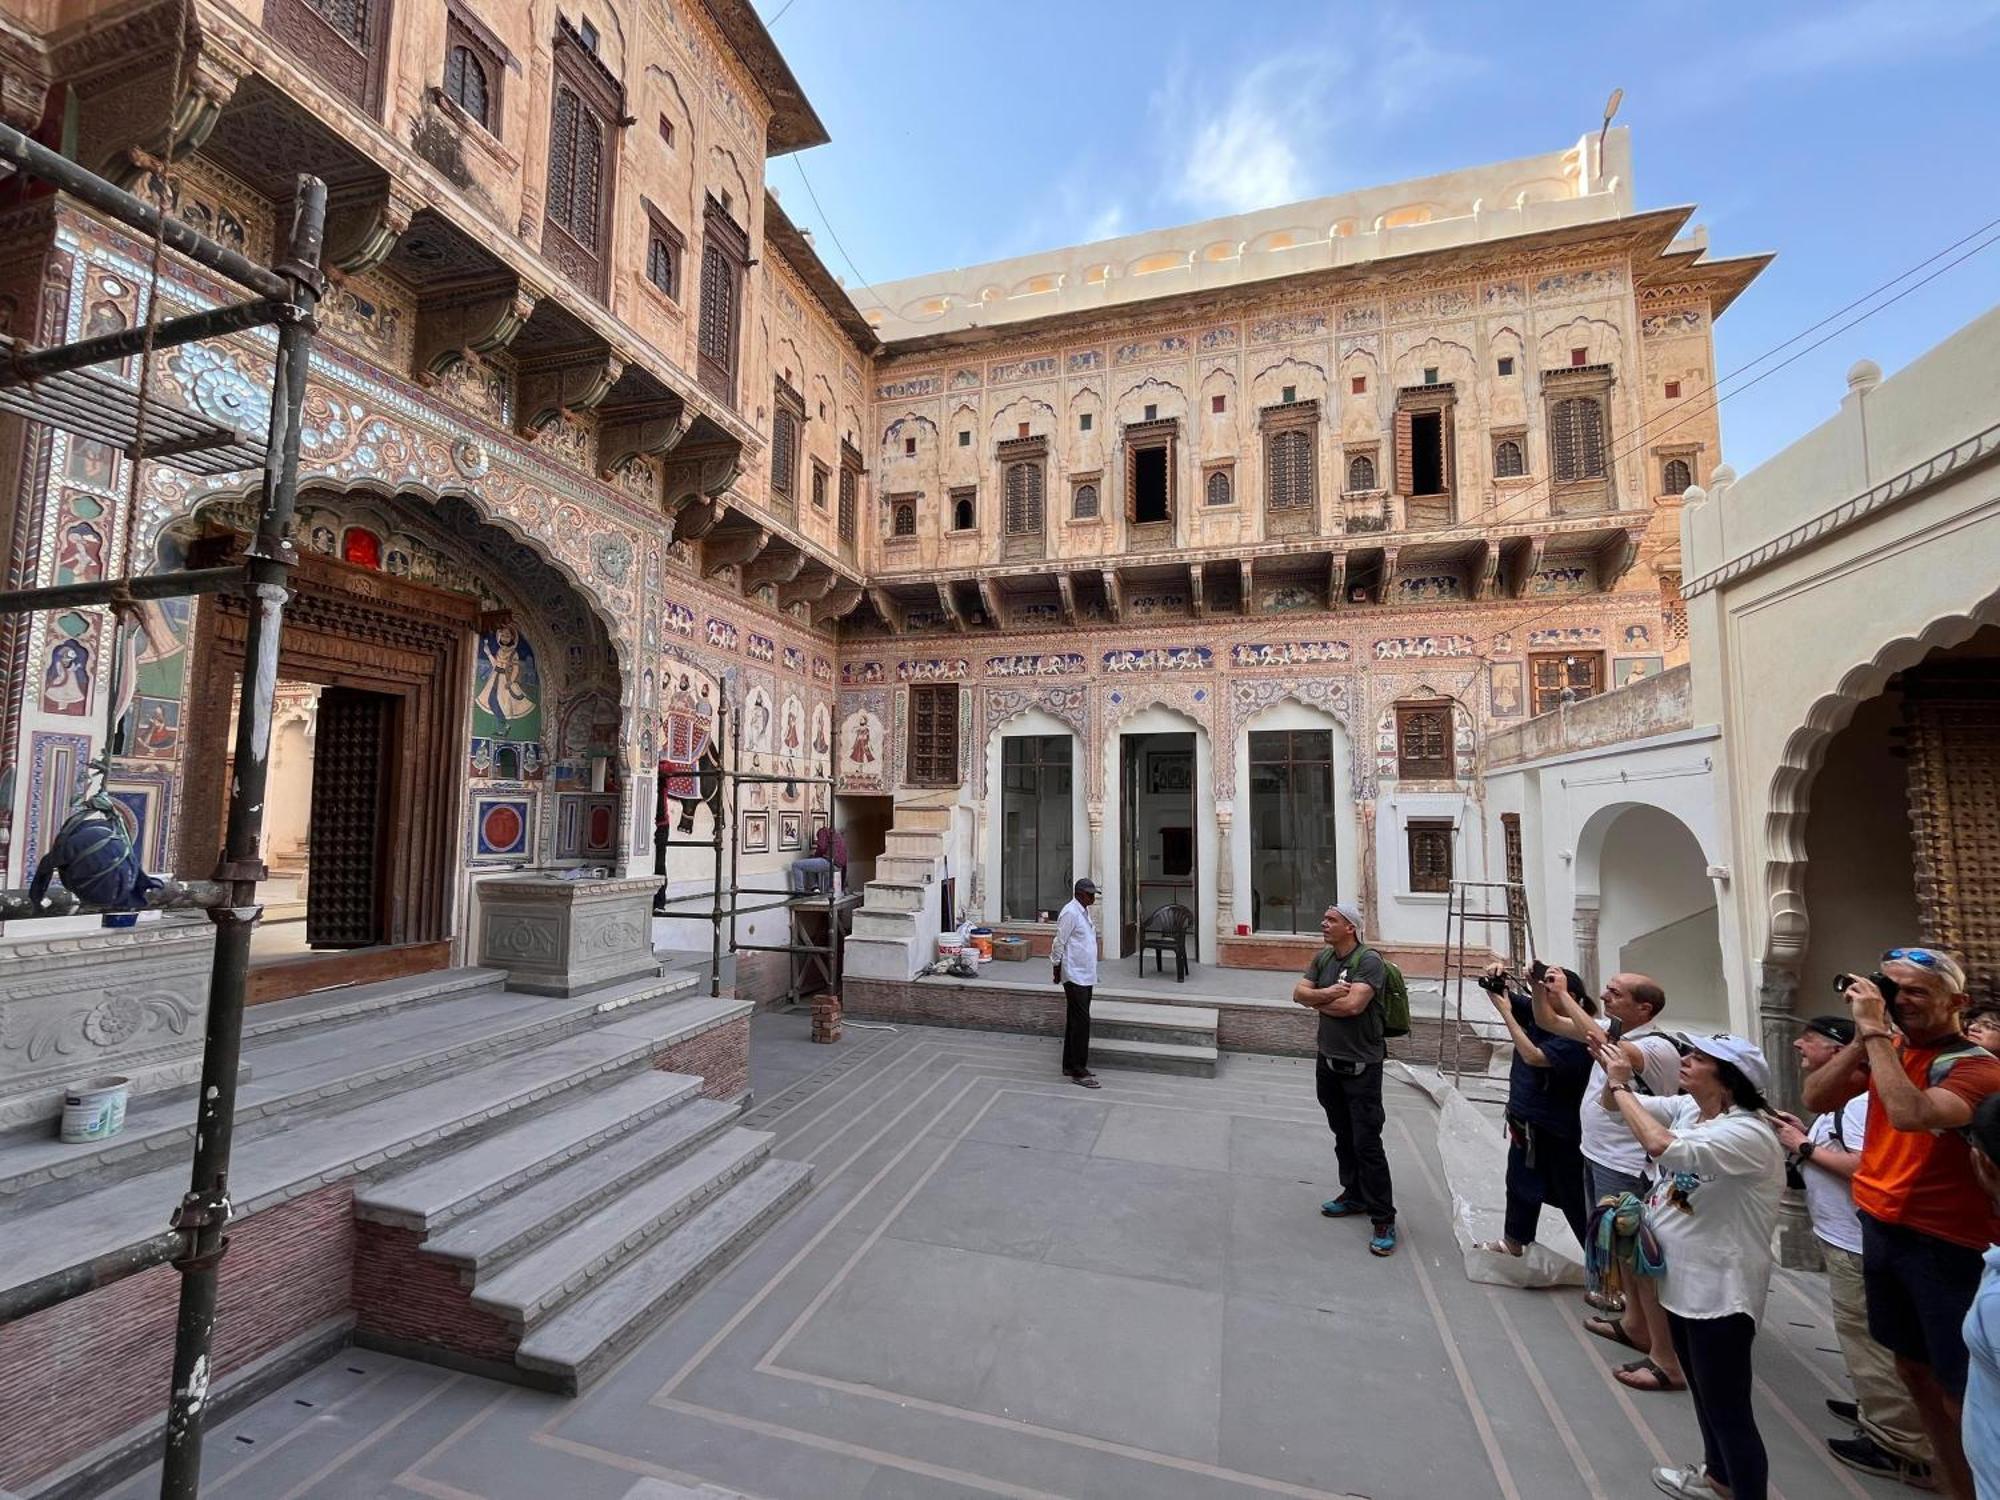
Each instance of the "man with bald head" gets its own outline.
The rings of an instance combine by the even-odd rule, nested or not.
[[[1534,991],[1535,1020],[1545,1030],[1584,1043],[1596,1058],[1612,1042],[1631,1065],[1635,1080],[1649,1094],[1664,1097],[1679,1093],[1680,1052],[1671,1039],[1650,1029],[1667,1002],[1663,987],[1646,975],[1621,971],[1605,982],[1600,995],[1604,1023],[1590,1016],[1569,992],[1563,969],[1550,969]],[[1655,1278],[1635,1276],[1622,1316],[1593,1316],[1585,1326],[1595,1335],[1635,1351],[1640,1357],[1617,1369],[1616,1378],[1631,1389],[1652,1392],[1684,1390],[1685,1383]],[[1644,1200],[1651,1161],[1621,1115],[1601,1107],[1606,1069],[1597,1062],[1588,1081],[1580,1114],[1582,1151],[1590,1181],[1589,1203],[1628,1194]]]

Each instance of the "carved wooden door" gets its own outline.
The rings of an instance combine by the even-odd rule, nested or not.
[[[383,942],[383,856],[386,840],[395,701],[386,695],[330,686],[319,697],[315,735],[307,896],[307,942],[311,948],[355,948]]]

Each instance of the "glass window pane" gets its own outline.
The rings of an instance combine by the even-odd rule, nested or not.
[[[1002,769],[1000,919],[1004,921],[1033,921],[1045,911],[1052,916],[1068,899],[1074,875],[1071,742],[1068,736],[1010,736],[1002,739]]]
[[[1252,732],[1249,783],[1252,926],[1259,932],[1304,933],[1316,931],[1320,912],[1337,897],[1334,860],[1336,844],[1330,732],[1321,730]]]

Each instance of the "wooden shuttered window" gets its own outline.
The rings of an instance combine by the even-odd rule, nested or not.
[[[1271,434],[1267,444],[1267,506],[1273,510],[1310,507],[1314,502],[1316,492],[1312,435],[1307,429],[1293,428]]]
[[[1035,460],[1025,460],[1008,465],[1005,474],[1005,529],[1008,535],[1040,535],[1044,524],[1044,475],[1042,462]]]
[[[542,250],[568,279],[600,299],[606,294],[617,122],[624,114],[623,89],[565,22],[560,24],[556,35],[551,125]]]
[[[1398,776],[1404,779],[1449,780],[1456,774],[1451,706],[1447,703],[1418,703],[1396,705]]]
[[[1449,820],[1413,819],[1406,824],[1409,862],[1409,887],[1412,893],[1449,893],[1453,877],[1453,825]]]
[[[906,768],[907,781],[918,786],[951,786],[959,784],[959,687],[955,684],[920,684],[910,687],[910,730]]]
[[[1596,696],[1603,691],[1604,671],[1602,654],[1597,652],[1531,654],[1532,712],[1536,715],[1552,712],[1562,704],[1564,690],[1571,690],[1576,701]]]
[[[704,386],[734,408],[736,401],[736,378],[743,278],[748,259],[748,237],[716,199],[708,198],[705,216],[698,323],[698,374]]]
[[[1605,477],[1603,405],[1593,397],[1561,398],[1552,405],[1550,416],[1550,444],[1555,480],[1560,484]]]

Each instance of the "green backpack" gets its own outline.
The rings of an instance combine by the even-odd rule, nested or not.
[[[1384,1012],[1384,1034],[1386,1038],[1399,1038],[1408,1036],[1410,1031],[1410,1008],[1407,982],[1400,968],[1385,957],[1383,961],[1386,974],[1386,983],[1380,997]],[[1358,960],[1361,952],[1370,951],[1363,948],[1353,956]]]

